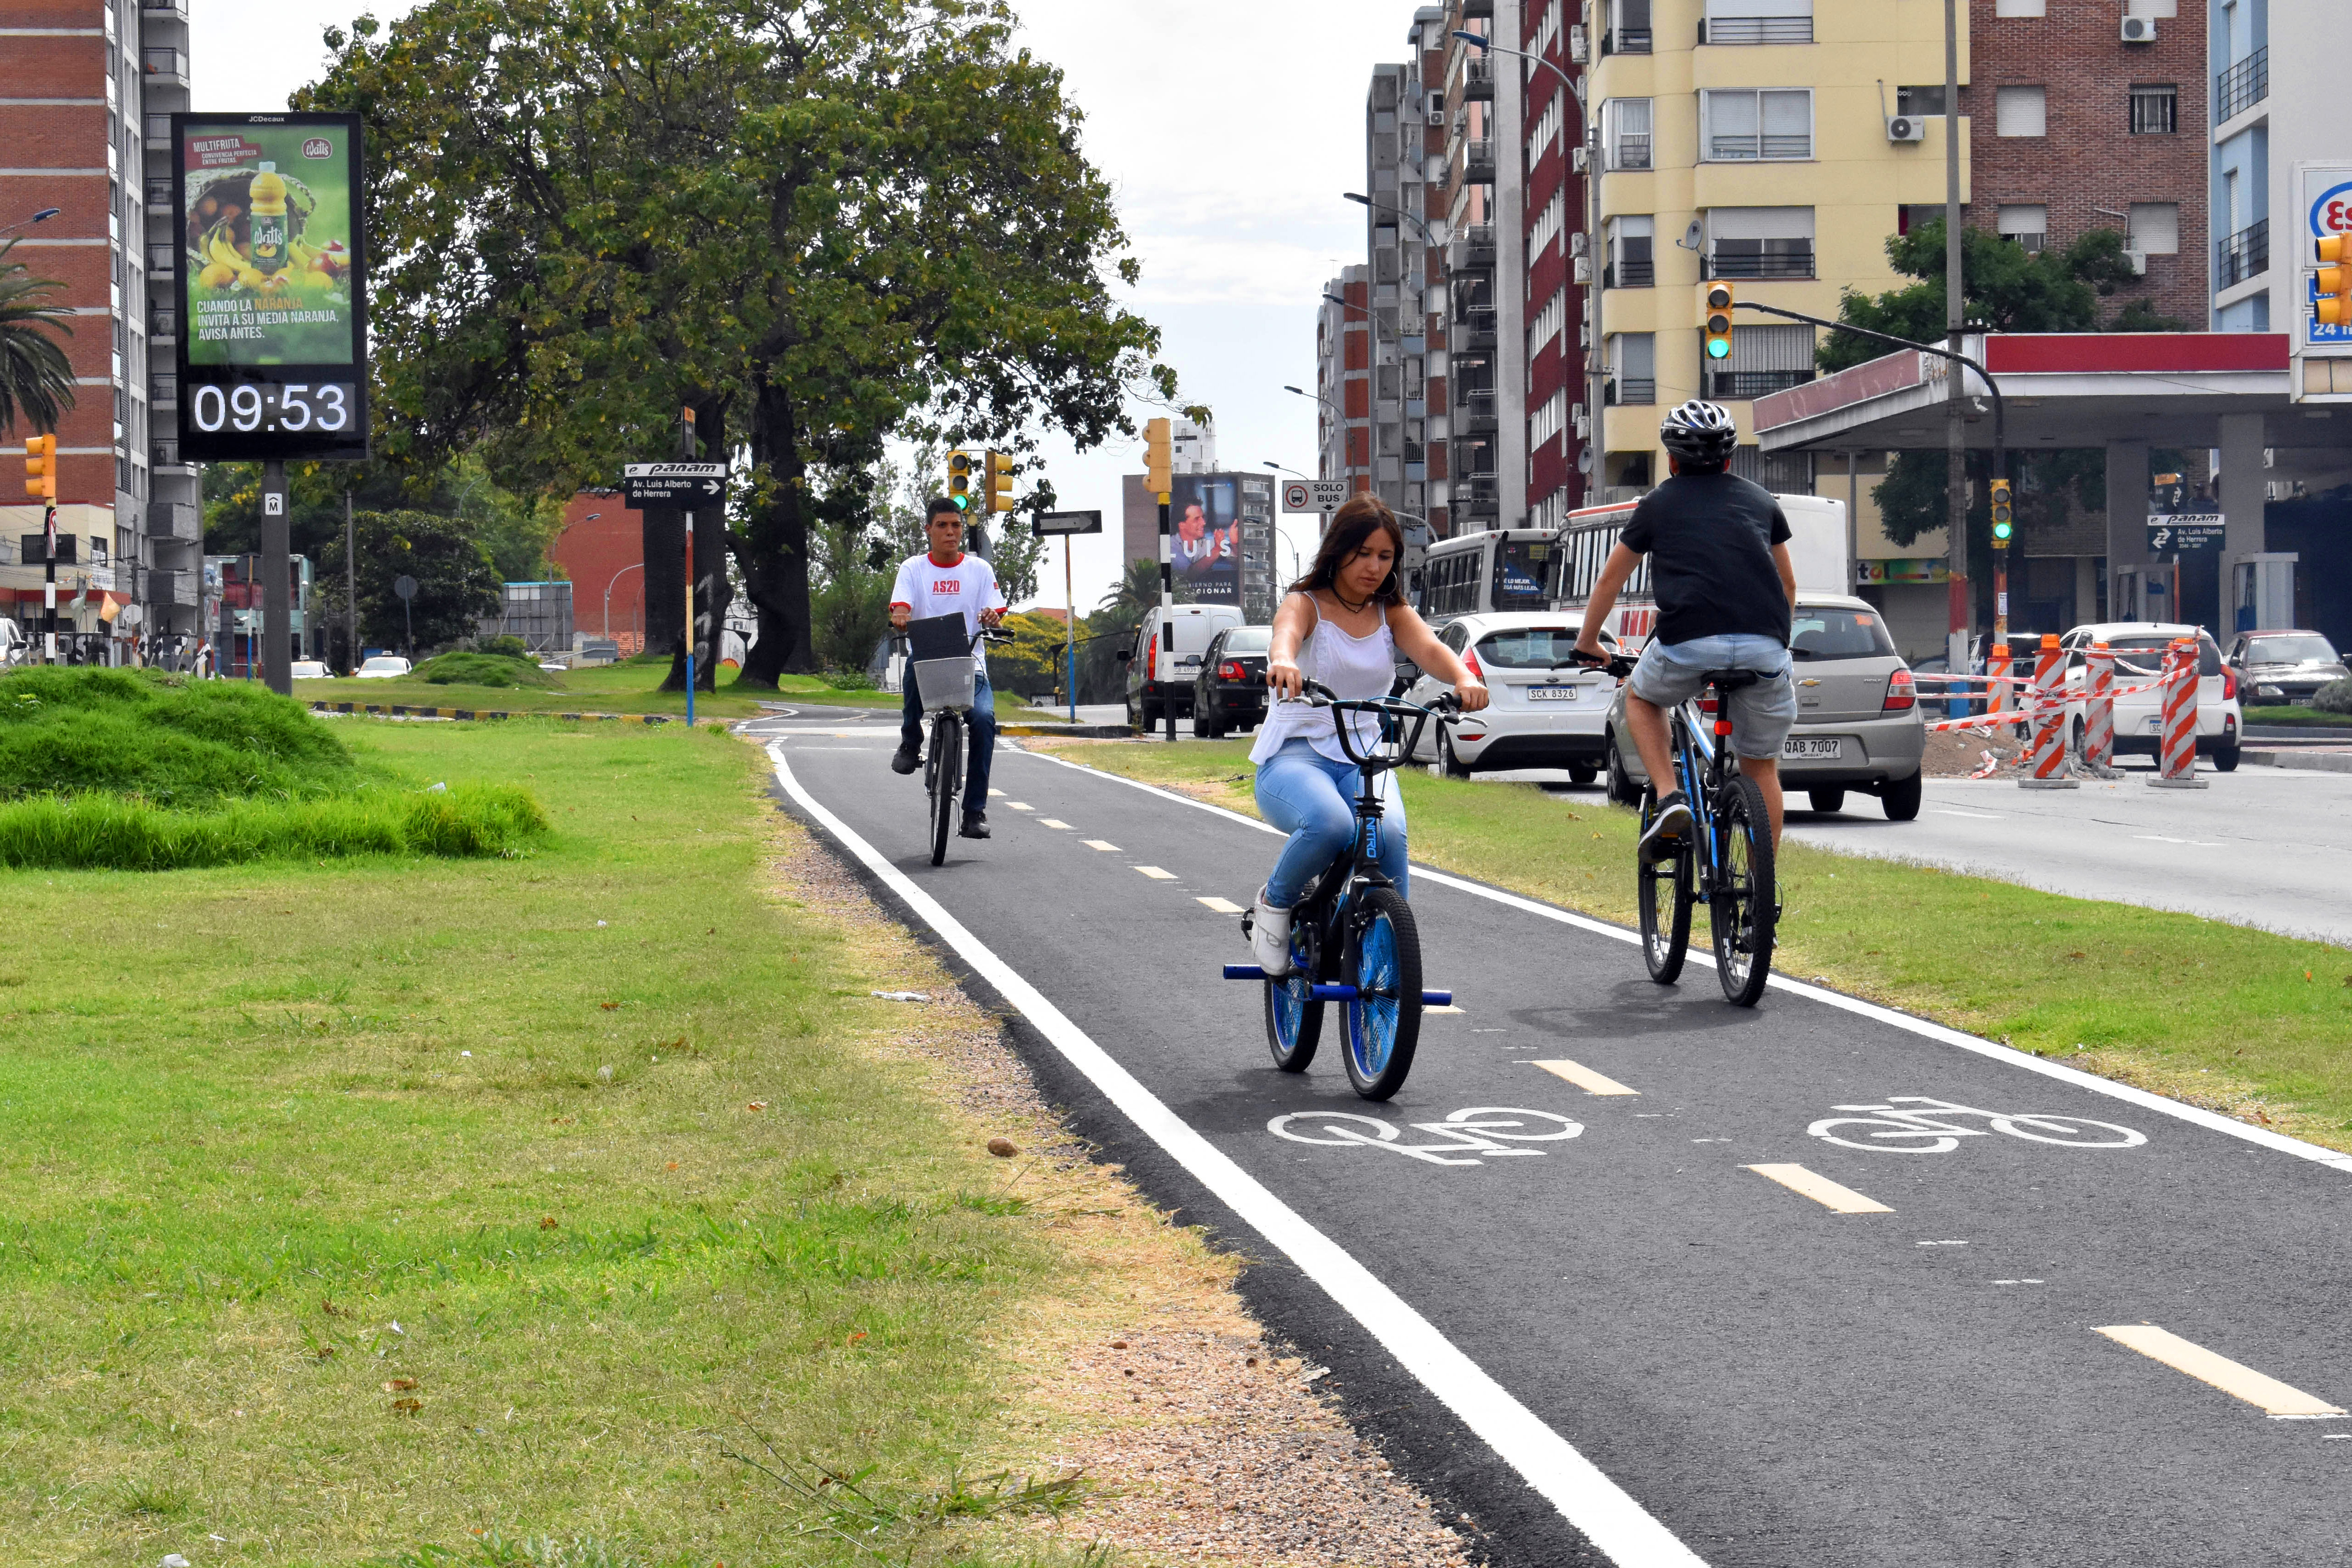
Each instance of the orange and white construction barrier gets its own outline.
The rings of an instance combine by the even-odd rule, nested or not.
[[[2066,716],[2063,681],[2064,662],[2056,636],[2043,635],[2034,672],[2032,706],[2033,740],[2030,768],[2018,778],[2020,787],[2033,789],[2069,789],[2080,787],[2067,768]]]
[[[1986,662],[1987,696],[1986,713],[1990,715],[2006,711],[2013,706],[2011,686],[2023,683],[2013,678],[2011,651],[2006,640],[1993,642],[1988,649]]]
[[[2200,649],[2194,638],[2179,638],[2171,643],[2163,680],[2162,717],[2158,772],[2149,782],[2153,787],[2208,788],[2210,781],[2195,776],[2199,681],[2197,668]]]
[[[2114,763],[2114,657],[2108,643],[2094,642],[2087,650],[2084,686],[2084,726],[2081,760],[2084,770],[2095,777],[2108,778],[2121,776]]]

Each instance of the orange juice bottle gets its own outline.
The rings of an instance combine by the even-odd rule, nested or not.
[[[290,234],[288,213],[287,186],[282,177],[277,174],[274,162],[262,162],[250,185],[250,233],[252,266],[266,276],[281,271],[289,264]]]

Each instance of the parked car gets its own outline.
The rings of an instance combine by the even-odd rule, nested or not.
[[[9,617],[0,616],[0,668],[21,663],[29,656],[30,643],[15,620]]]
[[[2236,635],[2224,657],[2224,663],[2236,677],[2242,706],[2284,705],[2307,706],[2319,689],[2334,681],[2352,678],[2351,673],[2327,637],[2321,634],[2305,630],[2248,631]]]
[[[1880,614],[1864,600],[1845,595],[1800,592],[1794,610],[1790,647],[1800,715],[1783,747],[1779,768],[1784,790],[1803,793],[1813,811],[1838,812],[1850,791],[1876,795],[1889,820],[1913,821],[1921,810],[1925,723],[1910,668],[1898,654]],[[1609,798],[1620,804],[1633,805],[1649,781],[1624,720],[1625,693],[1621,690],[1608,713]]]
[[[355,673],[355,678],[364,679],[396,679],[410,674],[413,667],[407,658],[397,656],[377,655],[366,658]]]
[[[1265,626],[1236,626],[1219,632],[1206,648],[1194,685],[1192,709],[1195,735],[1213,740],[1232,731],[1251,729],[1265,720],[1267,700],[1265,674],[1272,627]]]
[[[1129,722],[1140,731],[1160,724],[1171,705],[1179,717],[1191,716],[1195,678],[1211,641],[1219,632],[1243,623],[1242,612],[1236,605],[1197,603],[1149,611],[1138,627],[1131,646],[1116,656],[1126,667],[1126,701]]]
[[[543,658],[537,660],[538,668],[543,671],[561,674],[568,672],[571,668],[569,664],[560,659]]]
[[[304,658],[293,660],[290,668],[290,678],[294,679],[333,679],[333,671],[325,662],[316,659]]]
[[[1590,784],[1598,778],[1605,755],[1604,717],[1618,680],[1605,673],[1580,667],[1571,658],[1579,624],[1559,612],[1486,612],[1459,616],[1438,631],[1439,639],[1489,689],[1490,705],[1451,727],[1425,726],[1416,756],[1447,777],[1466,778],[1480,769],[1565,768],[1577,784]],[[1416,671],[1407,699],[1426,705],[1453,689],[1435,676]],[[1614,651],[1615,639],[1604,632],[1603,647]]]
[[[2068,720],[2072,742],[2079,753],[2087,726],[2082,701],[2087,651],[2094,642],[2105,642],[2116,659],[2116,684],[2119,688],[2147,685],[2161,667],[2167,647],[2177,638],[2194,636],[2199,647],[2199,686],[2197,704],[2198,753],[2210,757],[2218,772],[2233,771],[2240,763],[2242,718],[2237,675],[2222,662],[2218,644],[2202,628],[2184,624],[2134,622],[2088,625],[2071,629],[2061,641],[2067,657]],[[2113,720],[2115,754],[2158,754],[2161,731],[2161,689],[2154,689],[2115,699]]]

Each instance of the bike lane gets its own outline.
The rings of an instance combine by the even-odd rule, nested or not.
[[[1234,918],[1201,900],[1246,903],[1277,842],[1255,827],[1038,756],[1000,756],[991,843],[957,842],[947,867],[928,866],[919,788],[887,773],[887,743],[785,735],[785,766],[811,797],[947,910],[1180,1118],[1383,1284],[1706,1563],[2305,1561],[2352,1539],[2352,1422],[2273,1418],[2281,1395],[2194,1357],[2213,1352],[2325,1407],[2352,1405],[2352,1337],[2340,1320],[2347,1173],[1978,1052],[1776,988],[1752,1014],[1728,1009],[1701,965],[1671,990],[1650,984],[1633,945],[1422,876],[1413,889],[1430,984],[1453,987],[1463,1013],[1430,1016],[1412,1082],[1385,1108],[1356,1100],[1336,1062],[1337,1008],[1314,1072],[1293,1079],[1267,1062],[1256,988],[1214,978],[1244,953]],[[1323,1291],[1031,1036],[1023,1041],[1055,1092],[1150,1191],[1262,1259],[1247,1285],[1277,1330],[1332,1366],[1338,1393],[1445,1495],[1468,1505],[1506,1561],[1572,1562],[1580,1544],[1552,1509]],[[1802,1190],[1824,1181],[1880,1208],[1843,1214]],[[2074,1123],[1994,1123],[1959,1110],[2074,1118]]]

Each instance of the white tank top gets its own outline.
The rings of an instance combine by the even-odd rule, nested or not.
[[[1360,638],[1324,621],[1311,594],[1307,597],[1317,617],[1298,657],[1300,671],[1344,699],[1363,700],[1386,696],[1392,688],[1396,672],[1394,641],[1384,612],[1376,631]],[[1307,739],[1318,752],[1334,761],[1347,761],[1337,738],[1334,711],[1300,700],[1278,700],[1273,703],[1249,755],[1252,763],[1263,763],[1292,739]],[[1377,721],[1363,712],[1348,715],[1360,749],[1378,737]]]

